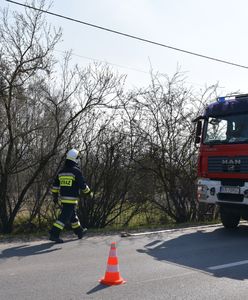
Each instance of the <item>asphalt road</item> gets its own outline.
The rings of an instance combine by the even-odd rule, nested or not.
[[[155,234],[131,236],[132,237],[108,236],[87,237],[82,240],[68,239],[64,244],[56,245],[45,240],[30,242],[0,243],[0,300],[57,299],[65,300],[76,299],[170,299],[195,299],[199,300],[210,299],[243,299],[248,299],[248,225],[241,225],[237,230],[227,231],[220,226],[201,227],[168,231]],[[111,242],[117,242],[117,251],[121,276],[127,280],[126,284],[115,286],[106,286],[99,284],[98,280],[104,276]]]

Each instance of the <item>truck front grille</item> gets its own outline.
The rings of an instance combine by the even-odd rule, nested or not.
[[[248,173],[248,156],[229,157],[225,156],[210,156],[212,157],[208,157],[208,172],[211,173],[219,173],[223,172],[234,173]]]

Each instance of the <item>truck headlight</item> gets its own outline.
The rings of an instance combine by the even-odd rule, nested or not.
[[[198,185],[197,190],[197,197],[198,201],[205,200],[208,198],[207,191],[208,191],[208,187],[205,185]]]

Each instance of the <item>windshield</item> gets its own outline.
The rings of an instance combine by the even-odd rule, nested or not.
[[[203,139],[203,143],[208,144],[224,144],[239,143],[243,143],[248,142],[248,114],[241,114],[237,115],[225,116],[220,117],[212,118],[214,117],[209,117],[205,125],[204,135]]]

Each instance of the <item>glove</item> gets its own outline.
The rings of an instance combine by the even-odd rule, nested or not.
[[[56,206],[58,203],[58,194],[55,194],[54,192],[53,197],[53,201]]]
[[[92,191],[87,192],[89,193],[85,193],[85,196],[91,199],[93,198],[94,194]]]
[[[86,185],[85,189],[82,190],[83,194],[87,197],[91,198],[92,199],[94,194],[93,193],[87,185]]]
[[[92,199],[94,195],[94,193],[90,190],[89,189],[88,193],[83,193],[84,197]]]

